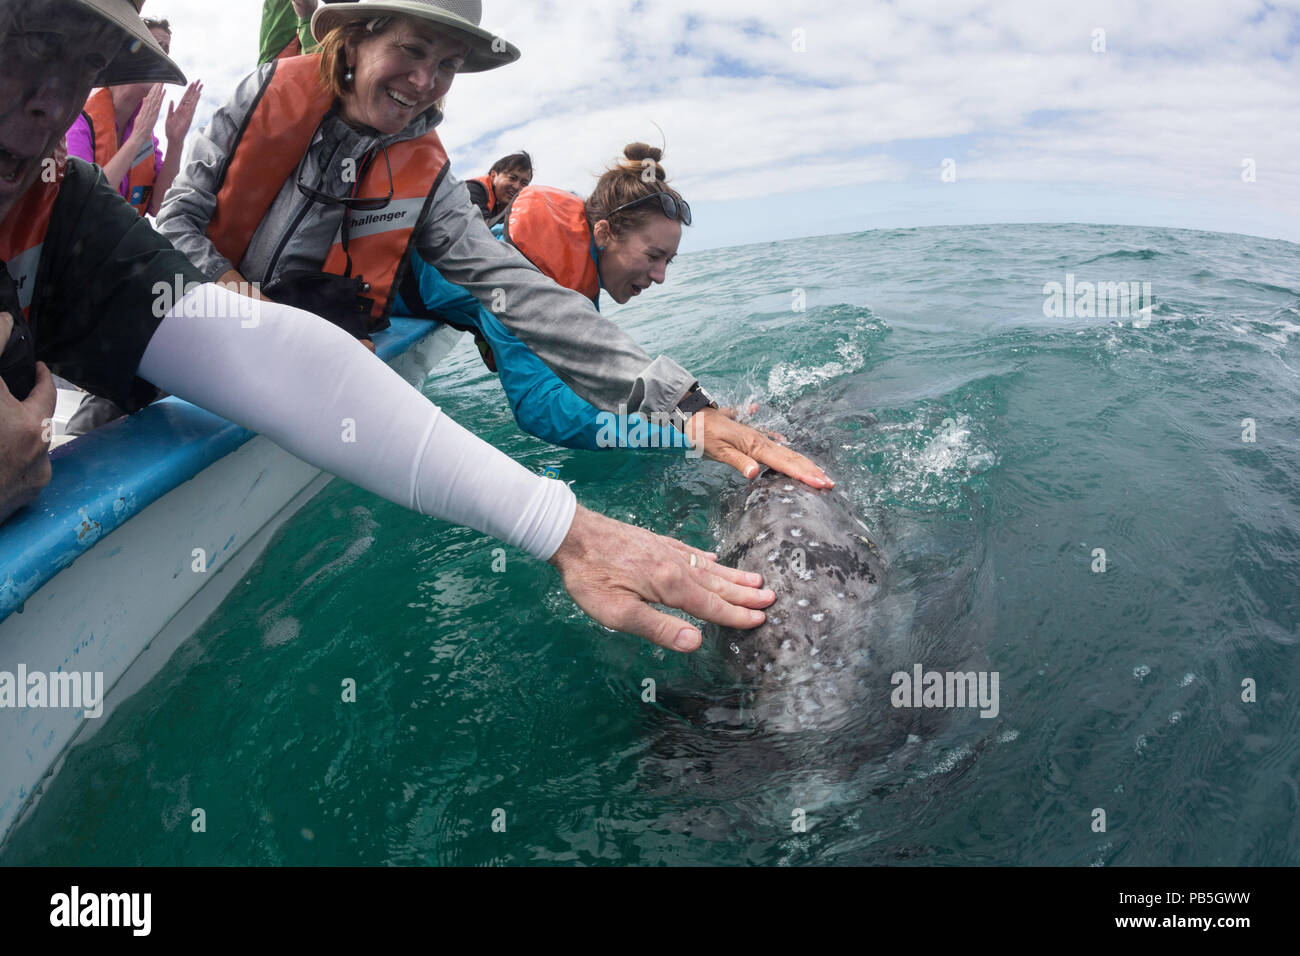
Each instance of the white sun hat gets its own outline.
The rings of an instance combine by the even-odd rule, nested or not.
[[[520,51],[505,40],[480,27],[482,16],[482,0],[357,0],[357,2],[322,4],[313,15],[311,23],[313,37],[319,42],[333,29],[353,20],[368,20],[384,16],[403,16],[434,23],[441,32],[452,34],[468,43],[472,49],[459,73],[480,72],[510,64],[519,59]]]

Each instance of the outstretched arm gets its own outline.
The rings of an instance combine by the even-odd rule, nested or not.
[[[652,360],[633,339],[599,313],[585,296],[557,285],[512,248],[493,237],[468,199],[464,184],[448,175],[436,198],[432,215],[423,235],[419,253],[447,279],[471,293],[507,329],[582,398],[603,411],[617,412],[621,405],[631,412],[667,414],[673,410],[697,379],[666,355]],[[815,488],[830,488],[834,484],[812,460],[770,440],[761,433],[715,412],[700,412],[692,420],[691,437],[702,445],[703,454],[736,468],[749,478],[755,477],[764,463]]]
[[[609,416],[579,397],[472,296],[462,289],[447,281],[417,253],[410,258],[410,272],[398,307],[411,316],[436,318],[457,327],[476,330],[490,350],[499,377],[519,427],[546,442],[565,447],[590,450],[617,447],[609,442],[610,432],[626,434],[627,427],[610,429]],[[645,433],[640,447],[683,449],[690,445],[676,429],[656,426],[655,434]]]
[[[146,349],[137,374],[157,386],[262,434],[300,458],[418,512],[475,528],[557,565],[574,600],[597,621],[681,651],[699,647],[699,630],[648,606],[652,602],[678,607],[727,627],[756,627],[775,595],[758,589],[759,577],[689,558],[686,546],[580,509],[566,484],[536,476],[460,427],[382,362],[358,347],[349,334],[314,316],[279,304],[244,299],[214,284],[193,289],[163,320]]]

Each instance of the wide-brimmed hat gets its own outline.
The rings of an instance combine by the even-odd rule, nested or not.
[[[148,82],[159,82],[185,85],[185,75],[160,47],[143,22],[138,11],[144,0],[68,0],[73,4],[89,10],[119,27],[128,35],[128,39],[99,79],[99,86],[110,86]]]
[[[404,16],[433,23],[442,32],[451,34],[469,43],[471,51],[459,72],[480,72],[500,67],[518,60],[521,54],[516,47],[479,26],[482,18],[482,0],[358,0],[352,3],[336,3],[318,6],[311,22],[313,36],[319,43],[332,30],[352,20],[366,20],[383,16]]]

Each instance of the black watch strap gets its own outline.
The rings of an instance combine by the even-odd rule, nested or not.
[[[719,408],[718,404],[697,382],[679,403],[674,411],[674,417],[679,428],[683,428],[692,415],[705,408]]]

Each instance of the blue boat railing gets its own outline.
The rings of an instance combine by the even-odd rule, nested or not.
[[[52,452],[53,476],[37,502],[0,526],[0,622],[15,612],[44,585],[102,539],[145,508],[255,437],[252,432],[175,397],[164,399],[137,414],[103,427]],[[373,336],[379,356],[390,363],[441,326],[426,320],[393,318],[390,329]]]

